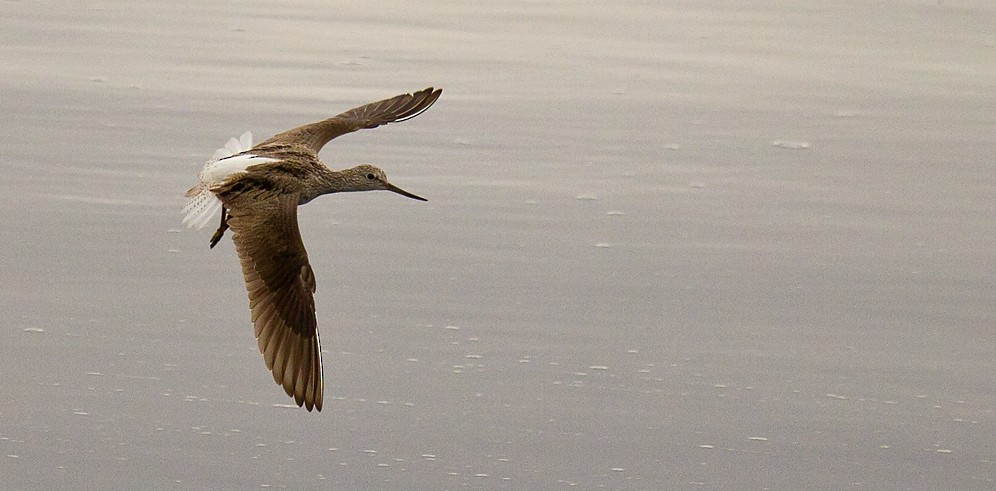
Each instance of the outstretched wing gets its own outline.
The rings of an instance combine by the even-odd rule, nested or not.
[[[391,98],[367,104],[350,110],[328,119],[295,128],[278,134],[259,144],[257,148],[271,145],[290,144],[304,145],[317,154],[327,142],[339,136],[362,129],[374,128],[387,123],[398,122],[413,118],[428,109],[439,97],[442,90],[430,87],[417,92],[399,95]]]
[[[314,302],[315,280],[298,227],[297,214],[298,196],[287,194],[272,195],[258,201],[238,199],[238,195],[229,201],[223,192],[221,196],[229,210],[228,223],[233,232],[233,239],[241,262],[249,298],[251,315],[259,348],[276,382],[284,387],[287,394],[293,397],[298,405],[321,411],[323,396],[323,383],[321,353]]]

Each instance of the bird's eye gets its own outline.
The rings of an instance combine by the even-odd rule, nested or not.
[[[365,176],[370,180],[374,180],[376,176],[372,173],[369,173]]]

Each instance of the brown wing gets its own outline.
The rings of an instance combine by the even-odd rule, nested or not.
[[[430,87],[414,93],[399,95],[391,98],[367,104],[350,110],[328,119],[299,127],[280,133],[256,146],[261,147],[274,144],[297,144],[306,146],[317,154],[327,142],[339,136],[362,129],[375,128],[383,124],[402,121],[413,118],[426,110],[438,99],[442,90]]]
[[[229,213],[228,223],[233,232],[233,238],[242,266],[250,303],[251,315],[259,348],[276,382],[284,387],[287,394],[293,397],[298,405],[321,411],[323,396],[323,383],[321,353],[314,302],[315,280],[299,231],[297,219],[297,208],[299,197],[295,195],[273,195],[258,201],[243,200],[236,198],[226,203]]]

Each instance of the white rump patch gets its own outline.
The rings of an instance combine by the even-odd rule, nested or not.
[[[209,190],[233,174],[245,171],[249,166],[278,161],[275,159],[242,153],[252,148],[252,134],[247,131],[239,139],[231,138],[224,147],[216,150],[211,160],[207,162],[198,175],[199,181],[197,185],[188,192],[189,201],[182,209],[183,218],[182,223],[188,227],[203,228],[221,208],[222,202]]]
[[[234,137],[230,138],[224,147],[216,150],[212,157],[212,161],[217,161],[248,150],[252,148],[252,136],[251,132],[247,131],[237,139]]]

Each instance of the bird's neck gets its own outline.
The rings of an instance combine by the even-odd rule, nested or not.
[[[323,165],[316,174],[316,185],[314,189],[315,192],[311,199],[322,195],[350,191],[355,190],[352,184],[353,173],[350,168],[340,171],[333,170]]]

